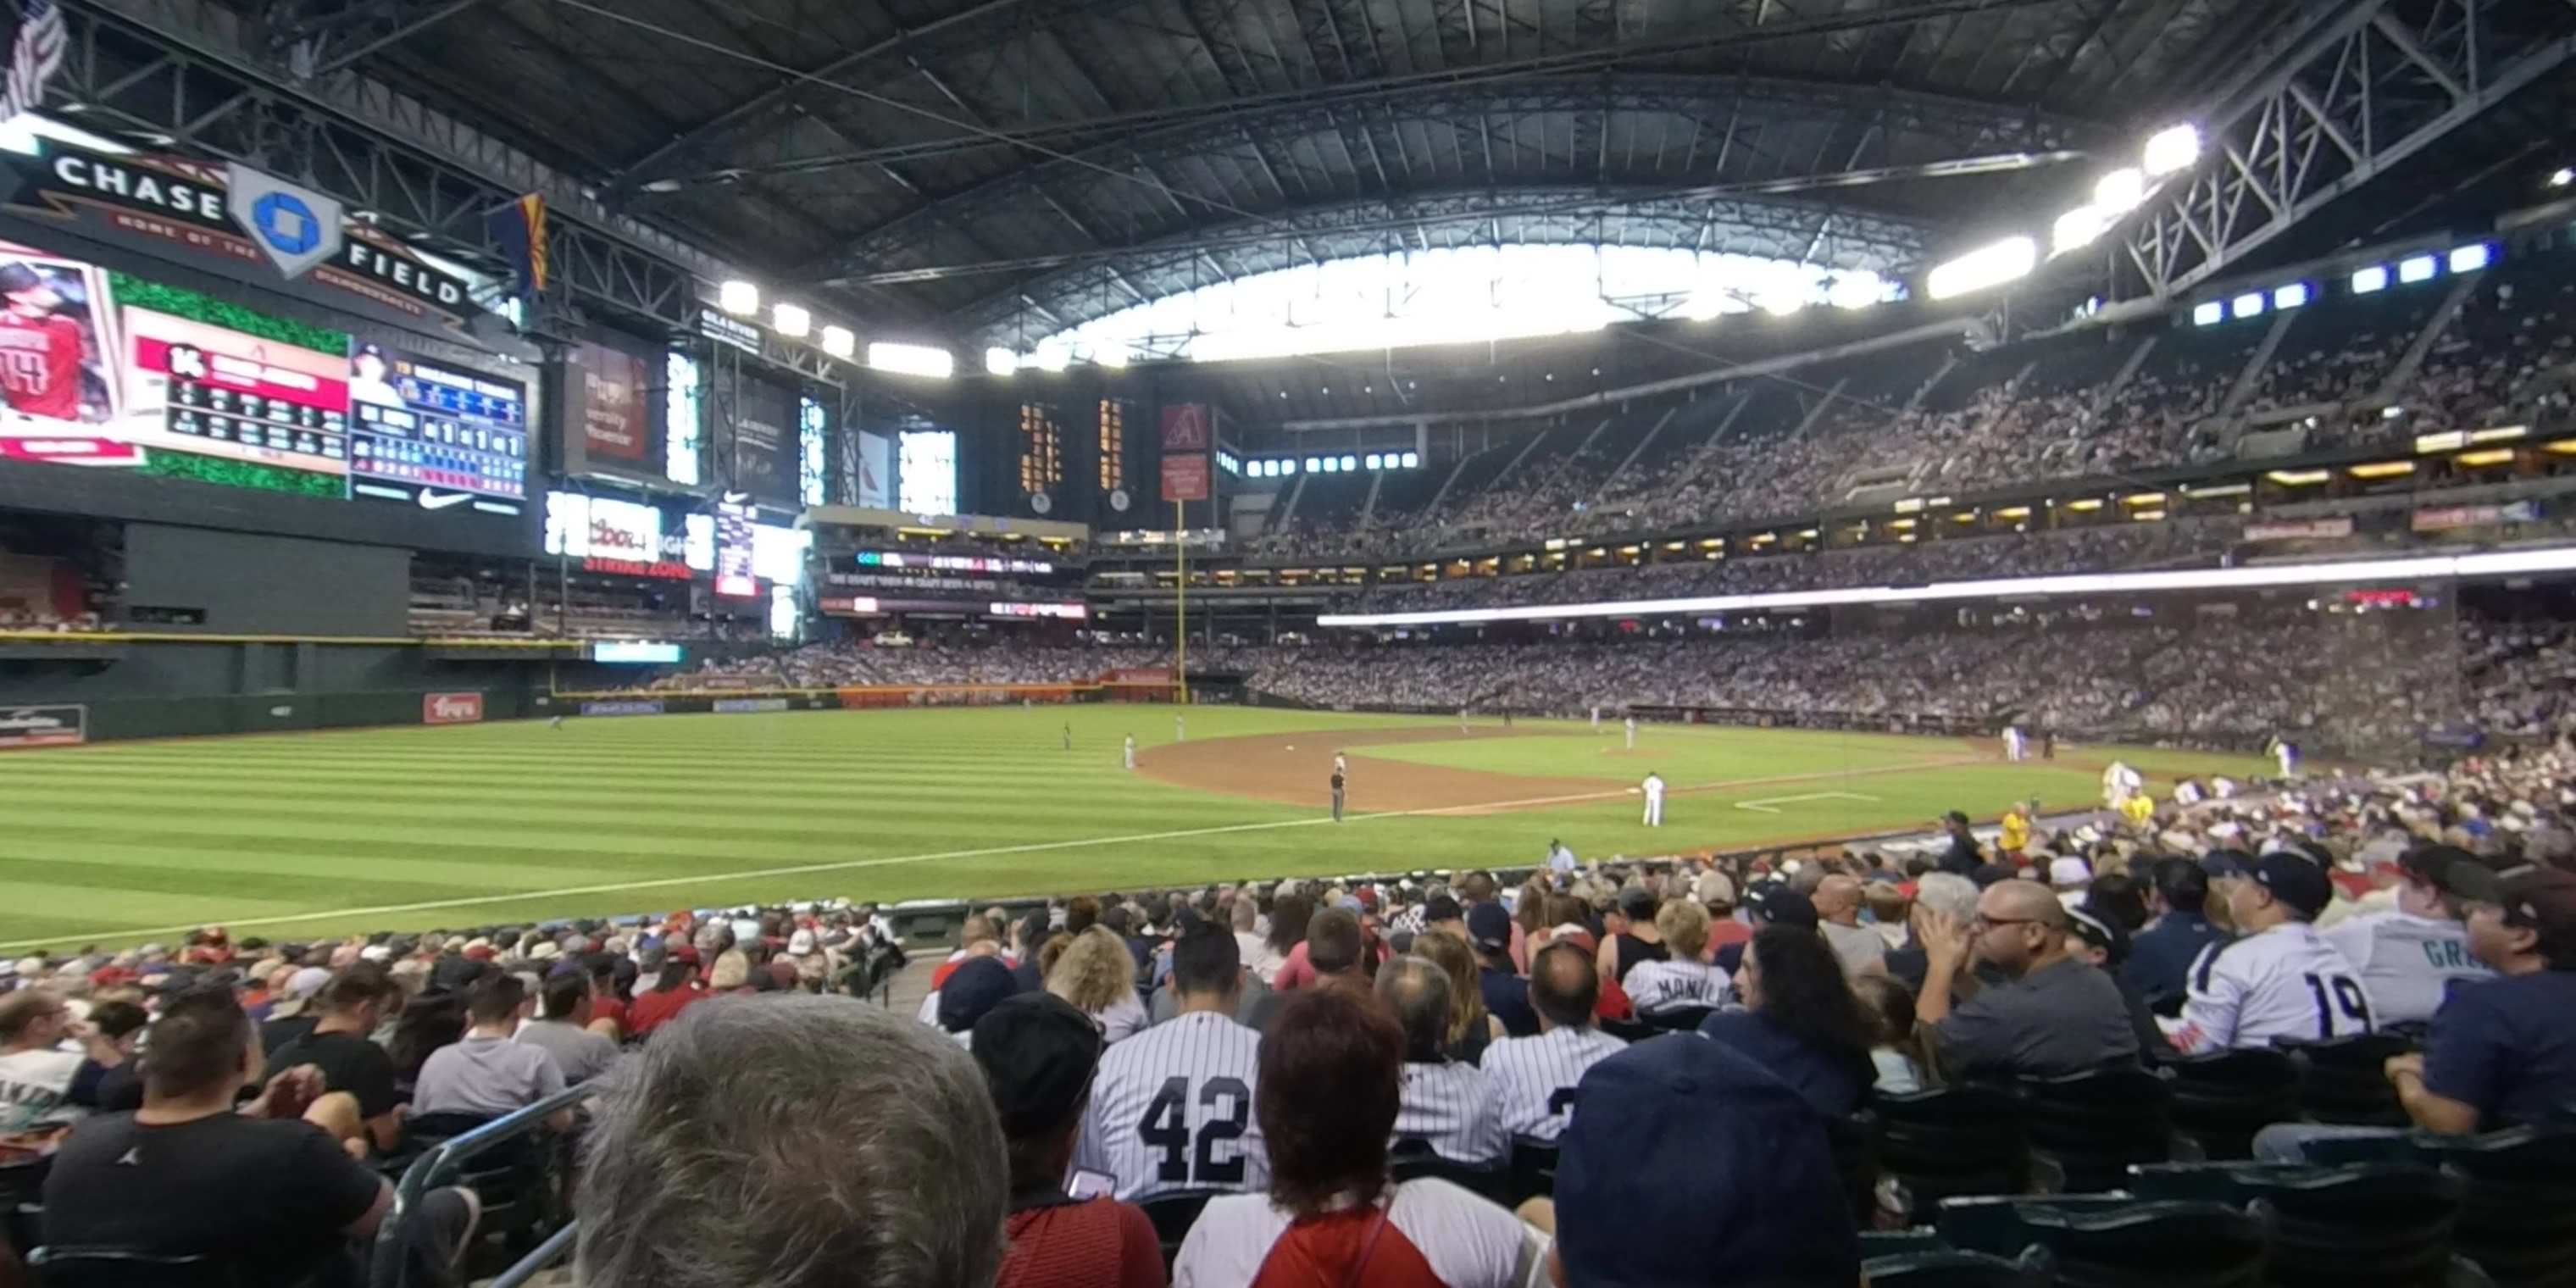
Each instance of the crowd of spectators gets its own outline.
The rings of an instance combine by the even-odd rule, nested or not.
[[[1517,889],[1482,871],[1106,892],[972,914],[915,1018],[866,1001],[903,956],[878,909],[838,902],[272,943],[205,929],[178,946],[34,956],[11,964],[0,1003],[0,1092],[10,1147],[47,1163],[37,1221],[44,1244],[206,1260],[246,1283],[359,1282],[363,1251],[389,1220],[419,1283],[462,1283],[478,1236],[478,1195],[455,1186],[397,1214],[381,1172],[427,1141],[529,1106],[556,1106],[548,1131],[579,1131],[577,1282],[677,1284],[1162,1285],[1162,1241],[1140,1202],[1211,1191],[1168,1263],[1173,1284],[1244,1284],[1296,1265],[1302,1282],[1436,1282],[1458,1288],[1615,1283],[1858,1283],[1858,1211],[1830,1132],[1875,1097],[1965,1081],[2151,1067],[2188,1055],[2377,1031],[2422,1045],[2386,1062],[2392,1101],[2414,1130],[2459,1135],[2576,1113],[2576,762],[2562,745],[2411,776],[2192,786],[2112,813],[2038,820],[2018,805],[1990,843],[1955,816],[1937,841],[1806,856],[1584,861],[1557,845]],[[1498,1164],[1518,1140],[1556,1150],[1551,1193],[1511,1209],[1452,1177]],[[2406,1130],[2281,1121],[2252,1139],[2258,1158],[2298,1162],[2321,1140]],[[1890,1215],[1911,1205],[1901,1183],[1869,1192]]]
[[[2490,736],[2552,737],[2570,728],[2569,683],[2576,674],[2576,640],[2565,625],[2419,610],[2355,614],[2288,610],[2257,619],[2220,615],[2136,618],[2057,610],[1997,612],[1969,624],[1827,632],[1804,623],[1757,620],[1734,629],[1522,644],[1399,642],[1240,649],[1226,658],[1260,690],[1319,705],[1498,710],[1570,717],[1637,706],[1737,709],[1811,720],[1829,714],[1864,728],[1923,720],[1996,727],[2008,722],[2078,736],[2241,746],[2285,736],[2311,746],[2400,755],[2429,735],[2475,727]]]
[[[704,659],[683,670],[651,680],[645,687],[664,692],[887,686],[1032,685],[1089,682],[1116,670],[1169,665],[1169,649],[1152,646],[990,639],[880,645],[869,640],[845,638],[814,643],[775,653]]]
[[[2576,274],[2546,254],[2492,269],[2437,332],[2413,378],[2400,380],[2402,357],[2433,318],[2442,295],[2432,288],[2312,301],[2286,319],[2289,329],[2238,402],[2229,404],[2269,319],[2125,338],[2117,353],[2152,345],[2135,369],[2069,342],[2044,345],[2019,364],[2000,360],[2007,351],[1976,355],[1937,381],[1927,365],[1916,382],[1982,382],[1932,399],[1872,369],[1870,392],[1833,396],[1830,368],[1775,391],[1738,391],[1747,412],[1713,439],[1650,470],[1613,473],[1627,446],[1625,435],[1568,452],[1538,451],[1498,475],[1445,491],[1438,505],[1410,514],[1379,507],[1364,528],[1305,525],[1254,540],[1259,556],[1398,558],[1455,546],[1499,544],[1547,537],[1635,535],[1707,523],[1799,519],[1850,500],[1858,472],[1909,495],[1970,491],[2051,478],[2095,478],[2225,459],[2242,428],[2296,424],[2311,449],[2516,422],[2576,405]],[[2286,423],[2276,413],[2310,412]]]

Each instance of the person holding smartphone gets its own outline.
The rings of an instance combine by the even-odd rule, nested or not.
[[[1001,1002],[976,1023],[971,1050],[990,1088],[1007,1146],[1011,1185],[1005,1229],[1008,1243],[995,1288],[1166,1288],[1158,1235],[1142,1209],[1111,1197],[1115,1178],[1071,1168],[1095,1071],[1106,1048],[1098,1025],[1080,1009],[1050,993],[1021,994]]]

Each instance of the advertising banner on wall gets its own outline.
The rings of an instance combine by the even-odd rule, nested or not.
[[[576,475],[599,472],[658,479],[665,464],[656,448],[656,404],[653,394],[659,363],[657,356],[610,344],[583,341],[566,350],[562,369],[560,422],[563,434],[565,470]]]
[[[0,749],[78,744],[85,740],[86,707],[76,704],[13,707],[0,707]]]
[[[484,696],[480,691],[468,692],[440,692],[423,694],[422,717],[424,724],[441,725],[481,722],[484,715]]]
[[[2347,515],[2329,518],[2248,523],[2244,530],[2244,538],[2249,541],[2319,540],[2349,538],[2355,530],[2354,520]]]
[[[718,401],[720,423],[728,423],[732,465],[732,486],[762,502],[788,507],[800,506],[798,461],[797,400],[791,389],[743,370],[724,375],[733,397]]]
[[[855,504],[863,508],[888,509],[893,507],[895,496],[892,477],[893,455],[891,439],[883,435],[861,431],[856,435],[858,446],[858,465]]]
[[[585,716],[618,716],[659,715],[664,713],[664,703],[658,700],[601,700],[581,702],[578,712]]]
[[[473,299],[473,283],[426,260],[401,242],[349,217],[338,201],[254,169],[158,155],[106,153],[45,137],[36,155],[0,154],[15,180],[9,207],[97,241],[207,267],[255,284],[401,326],[459,332],[484,311]]]

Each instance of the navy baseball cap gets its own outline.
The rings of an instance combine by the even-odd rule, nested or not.
[[[1660,1288],[1676,1284],[1850,1284],[1859,1282],[1859,1245],[1822,1120],[1803,1095],[1744,1054],[1696,1034],[1672,1034],[1641,1041],[1591,1066],[1578,1084],[1572,1120],[1562,1136],[1554,1190],[1558,1249],[1567,1282],[1589,1288]]]
[[[2248,876],[2301,918],[2311,920],[2324,911],[2333,899],[2333,886],[2322,867],[2297,852],[2274,851],[2257,857],[2248,867]]]
[[[1013,972],[996,957],[976,957],[964,961],[949,976],[940,990],[936,1015],[941,1028],[952,1033],[969,1031],[1001,1002],[1019,992],[1019,983]]]
[[[1811,929],[1818,927],[1820,919],[1811,899],[1808,895],[1785,883],[1775,883],[1754,888],[1746,904],[1759,923],[1795,926]]]
[[[2200,858],[2200,865],[2206,875],[2213,879],[2240,879],[2250,876],[2255,864],[2254,857],[2241,850],[2233,849],[2212,849]]]
[[[1466,909],[1465,920],[1470,938],[1476,946],[1493,950],[1509,949],[1512,924],[1509,914],[1496,902],[1483,902]]]
[[[1082,1105],[1105,1045],[1100,1027],[1087,1015],[1067,1001],[1046,993],[1024,993],[1006,998],[989,1009],[973,1026],[972,1055],[984,1074],[1006,1135],[1015,1139],[1041,1136],[1067,1126]]]

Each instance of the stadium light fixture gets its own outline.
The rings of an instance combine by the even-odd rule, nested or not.
[[[1020,366],[1019,354],[1007,347],[995,346],[985,350],[985,368],[988,374],[1006,377],[1016,374]]]
[[[2389,285],[2389,271],[2385,265],[2374,265],[2355,271],[2350,280],[2350,288],[2354,294],[2376,293]]]
[[[2488,243],[2478,242],[2455,248],[2449,252],[2447,259],[2448,271],[2455,274],[2475,271],[2487,268],[2492,261],[2492,248]]]
[[[1321,457],[1306,457],[1304,463],[1304,467],[1308,474],[1322,472],[1323,466]]]
[[[2208,300],[2195,306],[2191,315],[2193,323],[2197,326],[2205,326],[2214,325],[2225,320],[2226,308],[2222,301]]]
[[[1372,453],[1365,456],[1364,460],[1365,468],[1371,471],[1381,470],[1383,463],[1383,458],[1380,454]]]
[[[1408,468],[1418,468],[1420,464],[1420,457],[1418,452],[1408,451],[1403,454],[1403,467]]]
[[[2181,124],[2164,129],[2149,137],[2143,149],[2142,168],[2148,178],[2158,178],[2190,168],[2199,158],[2201,147],[2200,133],[2195,125]]]
[[[2312,299],[2312,290],[2305,282],[2295,282],[2276,287],[2272,292],[2271,301],[2273,309],[2278,310],[2302,307]]]
[[[734,316],[751,317],[759,312],[760,292],[753,283],[736,279],[725,281],[719,286],[718,305],[721,311]]]
[[[2260,315],[2264,311],[2266,304],[2266,297],[2261,291],[2242,294],[2234,298],[2230,304],[2230,315],[2239,320]]]
[[[2553,172],[2549,179],[2549,186],[2556,188],[2563,188],[2576,184],[2576,167],[2562,167]]]
[[[825,325],[820,332],[820,346],[827,355],[844,360],[852,358],[856,351],[855,337],[848,329],[837,325]]]
[[[1901,603],[2205,590],[2234,590],[2512,576],[2576,570],[2576,545],[2536,549],[2334,562],[2100,574],[2080,574],[1941,582],[1918,586],[1884,586],[1669,599],[1363,614],[1322,614],[1318,626],[1368,628],[1635,617]]]
[[[2146,181],[2144,173],[2139,168],[2125,167],[2105,174],[2097,181],[2093,193],[2093,204],[2110,216],[2122,214],[2137,207],[2144,200]]]
[[[2399,282],[2406,284],[2416,284],[2430,279],[2439,273],[2439,259],[2430,253],[2410,257],[2399,262],[2397,273]]]
[[[1060,341],[1049,340],[1039,344],[1026,365],[1032,365],[1043,372],[1060,373],[1067,369],[1071,361],[1071,350],[1070,345]]]
[[[1968,253],[1933,268],[1926,278],[1927,293],[1934,299],[1946,299],[1999,285],[2029,275],[2038,259],[2036,243],[2026,235],[2006,239]]]
[[[1355,455],[1345,454],[1340,459],[1340,468],[1345,471],[1356,471],[1358,463]]]
[[[812,332],[812,316],[809,310],[795,304],[782,302],[775,305],[772,310],[772,327],[778,334],[791,339],[803,339]]]
[[[867,366],[892,373],[946,379],[954,374],[954,353],[943,347],[890,342],[872,342],[867,349]]]
[[[2110,225],[2111,217],[2100,205],[2088,204],[2070,210],[2059,216],[2052,226],[2050,255],[2054,257],[2079,249],[2096,240]]]

